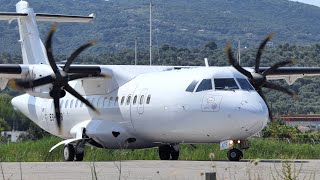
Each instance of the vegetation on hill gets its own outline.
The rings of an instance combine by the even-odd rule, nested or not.
[[[219,0],[201,0],[197,1],[191,0],[177,0],[173,1],[167,0],[153,1],[153,42],[155,49],[163,44],[170,44],[179,48],[184,47],[188,48],[199,47],[209,41],[214,40],[220,48],[225,44],[227,40],[232,40],[235,44],[238,39],[241,40],[243,46],[252,47],[256,46],[257,42],[267,33],[273,32],[277,35],[272,41],[277,45],[285,43],[296,44],[307,44],[319,42],[320,36],[317,23],[320,17],[320,8],[286,0],[227,0],[223,1]],[[96,40],[99,42],[96,48],[90,51],[101,53],[124,49],[125,48],[133,48],[135,39],[137,38],[139,48],[147,48],[149,44],[149,0],[88,0],[74,1],[57,0],[53,1],[45,0],[41,1],[29,0],[30,5],[34,8],[35,12],[48,13],[64,14],[87,15],[94,12],[98,15],[94,22],[88,24],[74,23],[61,23],[54,40],[55,44],[55,50],[61,54],[65,54],[69,53],[80,44],[90,40]],[[3,22],[0,23],[0,33],[1,39],[0,48],[1,52],[20,52],[19,44],[17,42],[19,35],[16,20],[10,24]],[[15,5],[19,0],[13,1],[0,0],[0,11],[15,11]],[[39,22],[39,29],[43,39],[46,35],[51,23],[47,23]]]

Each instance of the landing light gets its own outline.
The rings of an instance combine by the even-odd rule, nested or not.
[[[231,145],[234,143],[233,140],[230,140],[229,143]]]
[[[237,142],[239,145],[241,141],[239,140]]]

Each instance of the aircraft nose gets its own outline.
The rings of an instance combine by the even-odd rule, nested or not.
[[[12,103],[13,107],[21,111],[22,107],[23,102],[22,104],[21,99],[22,98],[16,97],[11,100],[11,105]]]
[[[269,117],[268,109],[264,101],[245,100],[239,103],[241,104],[237,107],[237,111],[239,111],[243,118],[241,122],[239,122],[240,124],[241,129],[245,131],[247,133],[252,135],[258,132],[267,124]]]

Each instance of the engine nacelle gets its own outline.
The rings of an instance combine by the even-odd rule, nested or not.
[[[53,71],[49,65],[42,64],[40,64],[35,65],[30,65],[29,68],[29,72],[26,76],[27,81],[28,80],[30,79],[32,80],[39,79],[46,76],[50,75],[54,75]],[[50,93],[51,90],[53,85],[50,83],[45,85],[36,87],[31,89],[25,89],[26,92],[31,95],[37,97],[47,98],[51,98]]]
[[[134,144],[136,140],[134,136],[133,138],[128,132],[128,130],[118,123],[113,122],[108,120],[91,120],[86,126],[86,135],[94,140],[98,143],[102,145],[103,147],[112,149],[127,148],[129,144]]]

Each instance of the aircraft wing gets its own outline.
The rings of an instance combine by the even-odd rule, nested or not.
[[[297,79],[302,78],[306,76],[320,76],[320,67],[283,67],[276,69],[272,74],[268,75],[267,74],[267,79],[271,80],[275,80],[284,79],[290,85],[292,85]],[[260,67],[260,73],[261,73],[268,69],[270,67]],[[253,67],[252,70],[254,69]]]
[[[37,66],[36,65],[16,64],[0,64],[0,89],[3,90],[7,85],[9,80],[12,79],[23,79],[27,77],[32,72],[33,66]],[[105,75],[109,77],[112,77],[112,71],[108,71],[107,69],[102,69],[100,66],[96,65],[74,65],[70,67],[69,72],[70,73],[76,73],[97,74],[101,74]],[[62,65],[57,65],[62,68],[64,66]]]

